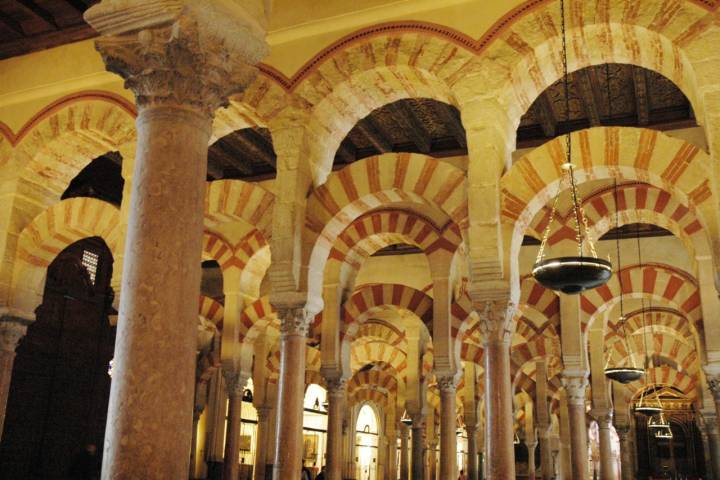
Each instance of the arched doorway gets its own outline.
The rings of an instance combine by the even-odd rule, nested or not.
[[[13,372],[2,442],[0,446],[0,479],[40,479],[47,480],[67,478],[75,458],[88,444],[96,445],[99,456],[102,449],[110,388],[108,365],[114,352],[115,327],[110,325],[108,314],[112,313],[113,292],[110,286],[113,258],[102,239],[95,237],[76,242],[61,252],[48,268],[42,304],[36,311],[37,317],[18,347]]]
[[[356,478],[359,480],[377,480],[377,475],[379,436],[379,425],[378,418],[374,409],[370,405],[366,404],[361,407],[358,415],[356,425]]]

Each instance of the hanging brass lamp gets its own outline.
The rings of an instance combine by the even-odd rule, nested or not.
[[[618,275],[618,279],[620,288],[619,307],[620,307],[619,328],[622,333],[622,338],[621,340],[624,344],[630,360],[628,365],[613,367],[605,367],[605,376],[622,384],[627,384],[640,379],[644,374],[644,369],[637,367],[630,343],[627,336],[626,325],[627,320],[624,313],[623,291],[624,293],[622,275]],[[617,179],[614,183],[615,228],[616,226],[616,232],[619,232],[618,191]],[[619,233],[616,236],[616,252],[618,273],[622,267],[620,243],[620,238]]]
[[[562,166],[564,173],[559,185],[551,213],[551,217],[545,230],[535,264],[532,269],[532,275],[541,284],[547,288],[567,294],[578,294],[586,290],[598,287],[606,283],[611,278],[612,268],[610,262],[598,258],[592,240],[589,236],[587,221],[576,186],[572,158],[572,144],[569,132],[565,137],[566,155],[565,162]],[[550,258],[545,258],[545,252],[550,231],[556,212],[559,197],[563,192],[563,184],[567,184],[571,192],[578,254],[573,256]],[[567,53],[564,0],[560,0],[562,40],[562,45],[566,119],[570,118],[569,95],[569,82],[567,60]]]

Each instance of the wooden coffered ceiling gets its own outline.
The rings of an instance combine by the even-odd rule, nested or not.
[[[85,23],[82,17],[83,11],[100,0],[0,0],[0,60],[7,58],[53,47],[94,37],[96,33],[90,26]]]

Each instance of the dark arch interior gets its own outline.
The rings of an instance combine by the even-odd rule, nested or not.
[[[70,183],[68,187],[60,199],[83,197],[95,198],[120,206],[122,199],[124,181],[121,168],[122,158],[118,152],[110,152],[93,160],[84,168],[78,174]]]
[[[568,74],[569,85],[570,113],[566,115],[563,79],[558,80],[540,94],[523,116],[517,131],[517,148],[531,148],[563,134],[596,126],[624,126],[653,128],[662,130],[697,126],[689,100],[673,82],[659,73],[635,65],[613,63],[590,66]]]
[[[13,372],[2,443],[0,443],[0,479],[14,480],[23,479],[66,479],[71,474],[73,463],[86,445],[93,444],[100,450],[103,442],[110,387],[108,365],[114,352],[115,327],[110,325],[108,316],[113,313],[112,302],[114,297],[110,284],[113,260],[110,251],[100,238],[94,237],[76,242],[60,253],[48,268],[42,305],[37,308],[37,320],[28,327],[27,335],[18,346]]]
[[[276,156],[270,131],[266,128],[252,127],[234,131],[223,137],[211,145],[208,151],[207,177],[209,181],[225,179],[241,179],[247,181],[255,181],[276,177]]]
[[[333,167],[340,168],[360,159],[388,152],[401,152],[422,153],[437,157],[443,157],[467,154],[466,135],[460,117],[460,112],[456,107],[436,100],[425,98],[410,98],[397,101],[380,107],[358,122],[343,140],[336,154]]]

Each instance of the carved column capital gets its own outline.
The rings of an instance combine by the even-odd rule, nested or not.
[[[294,306],[292,307],[276,308],[280,323],[280,327],[281,337],[298,335],[304,337],[308,334],[310,322],[310,317],[304,306]]]
[[[248,380],[249,376],[240,373],[230,369],[223,369],[222,373],[225,380],[225,384],[227,392],[229,397],[239,396],[242,395]]]
[[[573,405],[585,405],[586,395],[586,391],[588,384],[588,372],[584,371],[578,371],[576,372],[564,372],[562,378],[562,382],[567,394],[568,404]]]
[[[613,410],[606,408],[598,408],[591,411],[592,416],[597,421],[599,429],[609,429],[612,424],[613,416]]]
[[[341,397],[345,395],[346,391],[346,387],[348,382],[348,379],[344,377],[333,377],[329,378],[326,378],[327,390],[329,396],[337,397]]]
[[[250,84],[257,72],[256,65],[269,51],[261,21],[237,2],[191,2],[183,0],[103,0],[100,4],[88,9],[84,16],[86,21],[102,35],[96,41],[96,48],[102,56],[108,70],[125,78],[125,86],[135,94],[139,108],[153,106],[181,106],[200,110],[210,117],[217,108],[227,105],[229,96],[242,91]]]
[[[482,302],[474,302],[475,309],[479,316],[479,325],[483,336],[483,340],[486,344],[489,342],[501,342],[509,345],[511,341],[513,332],[513,317],[515,313],[516,307],[513,302],[501,300],[486,300]]]
[[[718,436],[720,433],[718,425],[718,416],[715,410],[701,410],[702,426],[702,430],[709,436]]]
[[[441,393],[455,393],[457,388],[458,380],[458,375],[442,375],[436,377],[438,387]]]
[[[630,425],[615,425],[615,430],[617,433],[620,440],[622,441],[628,437],[631,431]]]
[[[716,404],[720,404],[720,363],[711,363],[710,364],[704,365],[703,369],[705,373],[708,386],[713,396],[714,400]]]
[[[0,319],[0,352],[14,353],[20,341],[25,335],[27,331],[28,321],[20,317],[6,316],[2,316]]]

